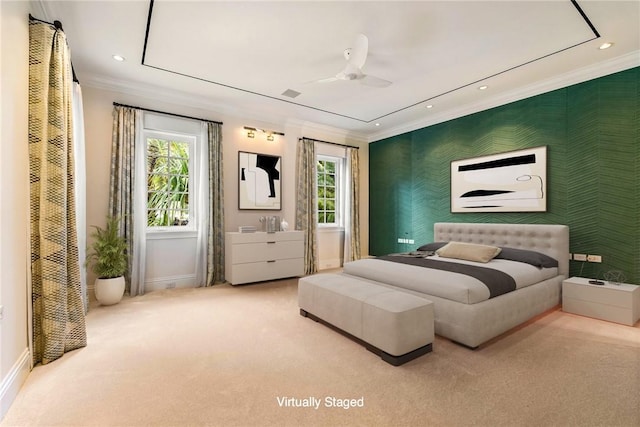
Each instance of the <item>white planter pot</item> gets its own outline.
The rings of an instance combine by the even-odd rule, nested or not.
[[[96,299],[102,305],[110,305],[117,304],[123,297],[125,289],[125,280],[123,276],[115,278],[105,279],[96,278],[94,287]]]

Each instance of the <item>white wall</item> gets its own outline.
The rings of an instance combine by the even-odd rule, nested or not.
[[[4,416],[29,372],[31,360],[28,348],[27,273],[29,255],[28,242],[29,214],[28,119],[28,48],[29,44],[28,23],[29,3],[0,1],[0,91],[1,95],[0,128],[0,304],[3,308],[0,324],[0,420]]]
[[[342,130],[321,128],[315,125],[290,121],[282,123],[271,123],[237,117],[154,99],[138,94],[124,93],[117,90],[83,86],[86,140],[87,174],[87,224],[103,226],[108,206],[108,196],[113,102],[223,122],[223,147],[225,215],[225,230],[237,231],[239,225],[253,225],[260,228],[259,217],[266,215],[277,215],[287,220],[292,230],[295,222],[295,158],[297,139],[303,136],[335,142],[361,146],[361,239],[364,255],[366,255],[368,244],[368,182],[368,152],[366,143],[350,139]],[[282,211],[250,211],[238,209],[238,151],[278,155],[282,157]],[[160,260],[150,261],[151,257],[166,254],[167,243],[160,240],[148,241],[147,280],[159,285],[172,280],[180,288],[180,279],[189,274],[191,258],[185,256],[181,263],[174,259],[169,271],[166,263]],[[321,244],[319,250],[323,259],[340,259],[342,255],[341,236],[320,236]],[[246,137],[244,126],[270,129],[285,133],[285,136],[275,136],[275,141],[270,142],[259,132],[254,139]],[[91,290],[95,276],[89,271],[88,283]],[[184,253],[191,251],[189,246],[179,246]],[[179,252],[173,244],[173,253]]]

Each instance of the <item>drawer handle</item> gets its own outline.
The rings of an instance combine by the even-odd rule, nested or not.
[[[274,263],[277,261],[275,260],[268,260],[267,263]]]
[[[274,244],[277,242],[275,241],[269,241],[265,243],[269,244]]]

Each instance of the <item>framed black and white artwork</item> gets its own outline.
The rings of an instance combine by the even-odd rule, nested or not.
[[[546,212],[547,197],[546,186],[547,154],[547,146],[533,148],[468,159],[451,161],[451,212],[455,213],[482,212]]]
[[[238,185],[239,191],[239,209],[260,210],[281,210],[281,157],[272,155],[244,152],[239,152],[239,181]]]

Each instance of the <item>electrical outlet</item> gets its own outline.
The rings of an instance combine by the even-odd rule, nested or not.
[[[587,255],[585,254],[575,254],[574,252],[573,256],[573,260],[578,261],[587,261]]]
[[[167,283],[166,288],[169,289],[174,289],[176,286],[176,282],[169,282],[171,283]]]
[[[599,255],[587,255],[587,260],[588,262],[601,263],[602,261],[602,257]]]

